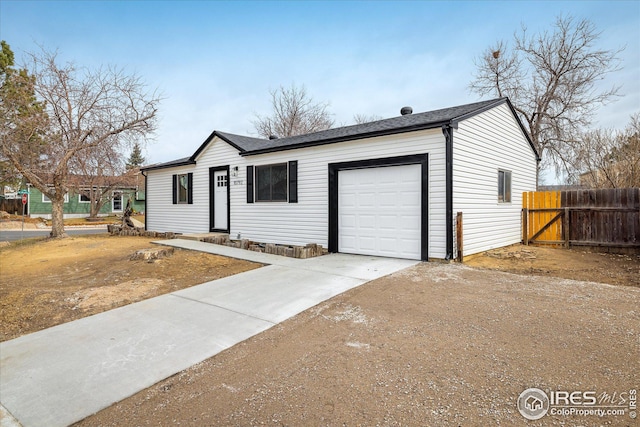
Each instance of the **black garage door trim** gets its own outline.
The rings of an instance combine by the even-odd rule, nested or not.
[[[338,207],[338,187],[339,171],[346,170],[408,165],[421,164],[421,258],[424,262],[428,260],[428,154],[418,154],[405,156],[376,159],[372,159],[335,163],[328,164],[329,172],[329,215],[328,222],[329,226],[328,247],[329,252],[338,253],[338,220],[339,216]]]

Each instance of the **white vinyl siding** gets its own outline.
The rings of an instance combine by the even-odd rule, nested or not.
[[[209,167],[244,164],[243,159],[238,155],[238,151],[223,141],[216,138],[209,145],[205,151],[198,159],[198,164],[171,168],[147,171],[146,206],[146,213],[147,229],[155,231],[170,231],[182,233],[206,233],[210,230],[209,196]],[[173,175],[185,174],[193,172],[193,204],[173,204]],[[238,178],[230,177],[230,185],[237,184]]]
[[[196,160],[197,165],[147,171],[147,226],[149,230],[188,233],[203,233],[209,231],[209,167],[229,165],[231,170],[238,166],[238,175],[230,177],[230,235],[233,239],[238,236],[260,242],[301,245],[317,242],[326,248],[328,244],[328,163],[401,156],[413,154],[429,154],[428,177],[428,223],[429,257],[441,258],[445,257],[445,178],[444,137],[440,128],[434,129],[283,151],[245,157],[239,156],[238,151],[220,139],[214,138]],[[246,165],[256,166],[282,163],[298,160],[298,203],[246,203]],[[193,172],[193,205],[172,205],[171,193],[172,175]]]
[[[316,243],[328,247],[328,163],[391,157],[414,154],[429,154],[428,235],[430,257],[443,258],[445,253],[445,221],[444,137],[440,129],[365,139],[244,157],[245,165],[256,166],[298,160],[298,203],[288,205],[264,203],[246,204],[246,187],[231,186],[231,237],[236,237],[239,232],[242,237],[264,242],[302,245],[308,243]],[[246,183],[246,167],[240,167],[240,178]]]
[[[229,219],[230,235],[261,242],[300,245],[315,243],[328,247],[328,196],[328,164],[428,153],[428,257],[444,258],[446,253],[445,156],[445,143],[441,128],[432,129],[248,156],[240,156],[237,150],[216,136],[199,155],[194,165],[147,171],[147,226],[149,230],[185,233],[207,233],[210,227],[209,168],[229,166],[230,215]],[[533,191],[536,187],[536,166],[535,155],[506,103],[462,121],[453,130],[453,215],[463,211],[465,256],[471,254],[519,242],[521,238],[521,199],[523,191]],[[247,166],[284,164],[290,161],[297,161],[298,203],[247,203]],[[172,204],[172,175],[193,172],[193,204]],[[511,171],[511,202],[501,204],[498,200],[498,170]]]
[[[463,230],[464,256],[511,244],[518,243],[521,239],[521,212],[523,191],[536,191],[536,162],[534,153],[506,103],[497,107],[472,117],[459,123],[459,127],[453,131],[453,216],[458,212],[463,212]],[[511,171],[511,202],[503,203],[498,200],[498,170]]]

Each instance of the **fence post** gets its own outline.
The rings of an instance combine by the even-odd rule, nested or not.
[[[523,237],[523,244],[525,245],[529,245],[528,234],[528,209],[523,207],[522,212],[522,217]]]
[[[456,219],[456,227],[457,249],[457,262],[463,262],[463,225],[462,212],[457,212]]]
[[[569,247],[570,225],[569,216],[570,218],[570,213],[569,208],[564,208],[563,226],[563,230],[564,244],[565,248]]]

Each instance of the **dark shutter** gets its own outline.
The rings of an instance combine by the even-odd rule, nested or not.
[[[247,166],[247,175],[246,179],[247,185],[246,187],[247,191],[247,203],[253,203],[254,201],[254,194],[253,183],[254,173],[253,171],[254,167],[252,166]]]
[[[193,173],[188,173],[187,176],[187,203],[189,204],[193,204]]]
[[[298,186],[297,173],[298,161],[288,161],[288,171],[289,193],[289,203],[298,203]]]
[[[172,177],[172,188],[173,194],[172,196],[173,204],[177,204],[177,193],[178,181],[178,177],[175,173]]]

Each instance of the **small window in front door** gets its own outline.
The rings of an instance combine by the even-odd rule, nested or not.
[[[216,186],[219,187],[227,187],[227,176],[225,175],[218,175],[217,178]]]

